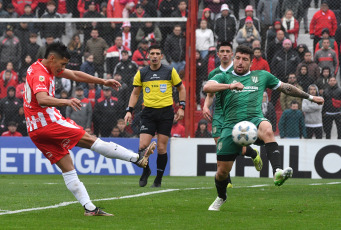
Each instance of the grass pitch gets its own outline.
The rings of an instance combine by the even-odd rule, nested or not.
[[[289,179],[282,187],[275,187],[271,178],[232,178],[235,187],[228,190],[228,200],[218,213],[206,210],[216,197],[213,177],[164,177],[163,187],[157,189],[148,187],[153,183],[154,176],[150,178],[148,185],[144,188],[138,187],[138,176],[80,176],[81,181],[85,184],[91,198],[97,206],[106,208],[104,210],[115,215],[114,217],[83,217],[83,209],[67,189],[61,176],[55,175],[50,176],[38,175],[0,175],[0,229],[340,229],[341,211],[341,180]],[[18,211],[16,214],[9,211]]]

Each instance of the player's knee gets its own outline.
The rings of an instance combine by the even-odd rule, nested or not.
[[[227,178],[229,173],[228,169],[218,169],[217,172],[216,176],[218,180],[223,180]]]

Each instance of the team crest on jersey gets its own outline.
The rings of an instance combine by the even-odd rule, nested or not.
[[[162,93],[166,92],[167,88],[167,84],[160,84],[160,90]]]
[[[39,76],[39,80],[40,82],[44,82],[45,81],[45,77],[43,76]]]
[[[258,76],[251,76],[252,81],[255,83],[259,82],[258,81]]]
[[[212,128],[212,132],[215,133],[216,133],[217,129],[215,126],[213,127]]]
[[[146,87],[145,90],[146,93],[150,93],[150,88],[148,87]]]

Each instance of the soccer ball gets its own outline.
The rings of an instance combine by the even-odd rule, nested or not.
[[[241,145],[242,146],[247,146],[253,144],[257,139],[257,127],[252,123],[248,121],[241,121],[235,125],[232,131],[232,133],[233,141],[237,144]]]

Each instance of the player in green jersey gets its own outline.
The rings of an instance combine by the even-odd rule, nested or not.
[[[223,112],[221,104],[221,92],[215,93],[207,93],[207,97],[206,97],[203,109],[203,115],[205,119],[212,123],[212,135],[214,139],[216,144],[220,138],[224,119]],[[217,48],[218,52],[218,56],[221,62],[220,66],[215,69],[209,73],[208,80],[212,79],[215,76],[221,73],[225,73],[233,71],[233,64],[232,60],[233,56],[233,48],[231,43],[227,42],[222,42]],[[250,147],[246,148],[243,148],[243,154],[252,158],[257,170],[260,171],[262,167],[262,161],[257,151],[254,150]],[[215,96],[215,107],[213,116],[211,115],[210,108],[214,101]],[[229,174],[226,180],[228,187],[232,187],[232,183]]]
[[[212,78],[204,87],[205,92],[210,93],[221,92],[222,103],[224,118],[223,130],[217,146],[217,163],[218,167],[215,179],[218,196],[208,209],[210,210],[219,211],[221,206],[226,202],[226,178],[230,171],[237,156],[241,154],[242,147],[234,143],[232,139],[232,129],[234,125],[240,121],[246,120],[255,124],[258,128],[258,139],[255,144],[265,144],[265,149],[269,160],[273,169],[275,185],[280,186],[293,174],[292,168],[288,167],[284,170],[280,168],[279,148],[274,135],[271,124],[263,115],[261,110],[262,96],[265,89],[268,88],[279,91],[292,96],[308,99],[318,104],[323,104],[324,100],[322,97],[312,96],[300,90],[294,86],[280,81],[273,75],[265,71],[250,71],[250,67],[252,63],[252,58],[253,52],[249,47],[243,46],[238,46],[233,60],[234,70],[230,73],[226,73],[219,74]]]

